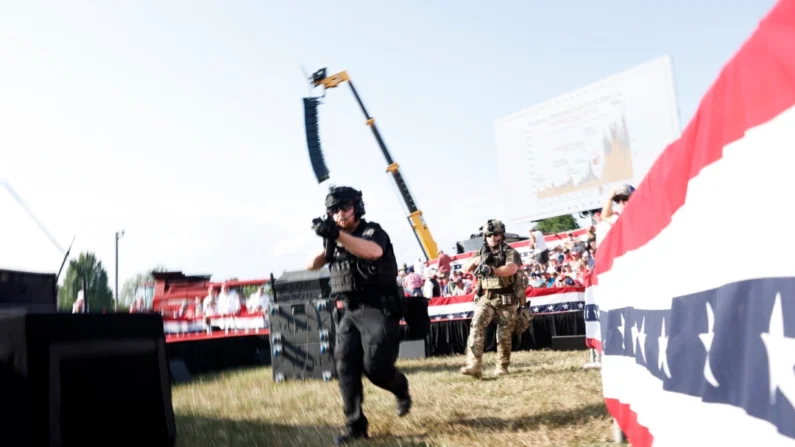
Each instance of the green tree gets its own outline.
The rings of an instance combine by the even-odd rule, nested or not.
[[[144,272],[138,273],[132,277],[128,278],[123,284],[120,292],[119,303],[120,308],[123,307],[128,308],[136,297],[136,293],[140,287],[143,287],[146,283],[150,283],[154,281],[153,273],[167,271],[167,267],[160,265]]]
[[[577,222],[571,214],[564,215],[541,220],[536,224],[536,228],[546,234],[557,233],[575,230],[579,228],[579,226]]]
[[[78,291],[83,290],[83,275],[85,276],[87,287],[88,311],[93,312],[101,312],[103,308],[113,311],[113,294],[109,285],[107,272],[101,263],[92,252],[79,253],[79,258],[70,260],[63,283],[58,292],[58,306],[60,310],[70,311],[77,297]]]

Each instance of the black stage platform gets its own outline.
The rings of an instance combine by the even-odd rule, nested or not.
[[[263,366],[271,365],[270,341],[268,333],[247,334],[242,331],[225,333],[218,330],[211,335],[198,335],[180,337],[168,336],[166,347],[170,361],[182,360],[191,375],[215,372],[233,368]],[[514,335],[513,346],[514,351],[548,349],[552,347],[552,336],[585,336],[585,325],[582,311],[555,314],[538,315],[533,319],[529,328],[521,337]],[[425,340],[427,357],[465,354],[466,342],[469,332],[471,319],[440,321],[432,322],[429,335]],[[487,331],[486,352],[496,351],[496,324],[491,324]],[[586,350],[584,343],[582,349]]]

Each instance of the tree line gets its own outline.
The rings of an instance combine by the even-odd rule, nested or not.
[[[63,283],[58,289],[58,310],[63,311],[71,311],[73,305],[77,298],[78,292],[86,286],[86,293],[89,311],[94,312],[107,311],[112,313],[114,306],[114,293],[110,286],[108,275],[103,263],[99,260],[93,252],[83,252],[75,259],[71,259],[68,264]],[[120,311],[128,310],[133,301],[143,292],[138,293],[146,284],[154,281],[153,273],[166,271],[166,267],[159,265],[145,272],[138,273],[124,282],[119,294],[119,300],[118,307]]]
[[[86,287],[89,312],[114,311],[114,296],[105,267],[93,252],[83,252],[75,259],[71,259],[68,264],[63,283],[58,289],[58,307],[60,311],[71,312],[72,307],[77,298],[78,292],[83,289],[84,279]],[[119,300],[118,307],[119,311],[127,311],[136,298],[145,294],[143,290],[154,282],[154,273],[168,271],[164,265],[158,265],[153,268],[136,274],[124,281],[119,292]],[[259,286],[252,285],[240,287],[240,293],[244,296],[248,296],[256,291]],[[227,278],[226,281],[235,281],[239,278]]]

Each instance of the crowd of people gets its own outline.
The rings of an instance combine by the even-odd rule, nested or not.
[[[218,291],[213,285],[208,287],[207,295],[203,297],[196,296],[191,304],[190,299],[183,299],[178,307],[172,313],[171,318],[185,318],[189,319],[206,318],[229,315],[239,315],[243,313],[254,313],[262,311],[268,308],[271,298],[262,285],[246,299],[242,296],[236,288],[229,288],[224,282]],[[130,308],[130,313],[144,312],[148,311],[143,304],[143,299],[139,297]]]
[[[584,278],[593,270],[596,251],[596,227],[591,226],[585,234],[577,237],[571,232],[567,234],[567,239],[556,243],[551,249],[545,240],[542,232],[536,229],[530,230],[529,249],[522,267],[528,276],[530,287],[537,288],[584,286]],[[453,267],[452,257],[439,250],[438,262],[433,266],[429,266],[419,258],[413,265],[404,264],[399,270],[397,281],[405,296],[430,298],[466,295],[473,293],[477,285],[476,278]]]

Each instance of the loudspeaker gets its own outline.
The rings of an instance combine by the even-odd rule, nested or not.
[[[186,383],[191,381],[191,375],[184,361],[180,359],[169,360],[169,365],[170,377],[173,383]]]
[[[553,336],[551,340],[551,349],[555,351],[567,351],[584,350],[588,349],[586,344],[584,335],[575,335],[571,336]]]
[[[318,107],[320,99],[315,97],[305,97],[303,99],[305,118],[305,130],[308,150],[311,164],[318,183],[321,183],[329,178],[329,171],[324,159],[319,137],[318,120]]]
[[[334,316],[335,302],[329,299],[330,291],[330,280],[327,270],[313,271],[301,271],[287,272],[278,279],[272,281],[272,302],[269,310],[271,355],[274,381],[279,382],[290,379],[306,379],[313,378],[327,380],[336,377],[333,359],[335,333]]]
[[[337,377],[333,356],[333,348],[329,344],[319,343],[279,343],[275,349],[272,358],[273,378],[275,382],[282,382],[286,380],[292,380],[320,379],[327,381]]]
[[[57,288],[56,275],[6,270],[0,270],[0,309],[16,308],[33,313],[53,313],[57,311]]]
[[[111,445],[117,444],[174,446],[176,435],[162,317],[157,314],[38,314],[4,310],[0,315],[0,399],[0,432],[6,445],[84,446],[92,444]]]
[[[404,297],[400,297],[403,309],[403,318],[407,326],[404,330],[404,340],[424,340],[429,334],[431,325],[428,308],[428,304],[429,300],[421,297]]]

